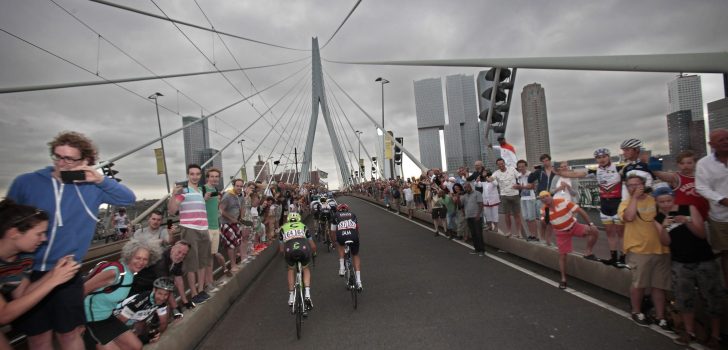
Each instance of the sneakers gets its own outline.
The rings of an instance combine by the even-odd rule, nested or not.
[[[662,319],[657,322],[657,325],[662,329],[669,332],[674,332],[674,331],[671,326],[666,319]]]
[[[211,284],[211,285],[206,286],[204,290],[206,295],[213,294],[219,291],[219,288],[214,285]]]
[[[204,290],[203,292],[202,292],[191,298],[191,302],[195,304],[201,304],[207,301],[210,297]]]
[[[356,288],[358,292],[361,292],[363,289],[362,283],[361,281],[357,281],[356,284]]]
[[[632,316],[633,321],[639,326],[648,327],[650,323],[649,321],[643,313],[633,313]]]
[[[341,266],[338,272],[338,273],[340,277],[344,277],[345,273],[345,269],[342,267]]]
[[[479,252],[478,255],[480,257],[484,257],[485,255],[485,253],[483,252]]]
[[[537,237],[533,236],[528,236],[526,239],[526,241],[530,241],[528,242],[535,241],[539,241],[539,239]]]
[[[293,306],[295,299],[295,293],[293,292],[289,292],[288,306]]]
[[[312,301],[310,297],[306,297],[305,299],[304,297],[304,301],[305,309],[307,310],[311,310],[313,309],[313,305]]]
[[[479,254],[477,251],[473,250],[474,251],[470,251],[469,254],[471,255],[475,255]]]
[[[194,309],[196,306],[194,302],[190,301],[182,305],[188,310]]]
[[[184,315],[183,314],[180,308],[174,308],[172,314],[173,312],[173,317],[175,320],[183,318]]]

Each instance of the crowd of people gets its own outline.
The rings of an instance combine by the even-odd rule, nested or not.
[[[215,261],[229,277],[254,258],[258,247],[270,244],[290,213],[308,211],[310,194],[325,190],[307,183],[301,186],[279,182],[233,180],[230,188],[225,190],[220,185],[221,170],[212,168],[203,173],[199,165],[190,164],[187,169],[187,181],[176,185],[167,203],[167,216],[179,216],[179,223],[163,225],[165,213],[159,210],[152,211],[145,225],[132,233],[125,210],[119,209],[114,216],[115,239],[130,239],[123,247],[118,261],[98,263],[88,274],[78,271],[97,229],[99,209],[102,204],[121,208],[135,204],[136,198],[132,190],[93,168],[98,159],[97,149],[89,138],[77,132],[61,132],[47,144],[53,165],[16,177],[0,207],[0,325],[12,324],[12,328],[26,335],[29,349],[53,349],[55,341],[62,349],[140,349],[143,343],[158,341],[170,322],[183,317],[185,311],[207,301],[225,279],[213,280],[212,267]],[[12,349],[8,341],[0,332],[0,349]],[[219,251],[227,254],[227,262]],[[191,292],[186,293],[185,281]]]
[[[676,157],[678,172],[663,171],[657,162],[650,162],[639,139],[625,139],[620,146],[623,161],[619,164],[612,162],[612,153],[606,148],[597,148],[593,154],[597,167],[572,170],[565,160],[553,166],[550,154],[543,154],[538,165],[529,170],[527,162],[506,157],[497,159],[495,170],[486,169],[481,161],[475,161],[473,172],[462,166],[449,175],[439,169],[429,169],[420,176],[407,179],[374,179],[353,185],[349,190],[381,200],[388,207],[406,206],[406,213],[411,218],[415,209],[431,212],[435,238],[442,232],[449,238],[467,241],[473,244],[472,254],[484,256],[483,231],[503,232],[505,236],[557,247],[561,279],[558,288],[567,289],[566,259],[572,251],[572,237],[584,237],[587,241],[583,257],[594,262],[631,270],[630,302],[633,321],[642,327],[653,323],[666,330],[673,330],[665,311],[666,291],[672,291],[684,328],[674,342],[685,346],[696,340],[694,313],[697,297],[696,288],[706,302],[711,321],[709,337],[701,340],[710,348],[719,348],[720,323],[728,278],[728,129],[716,129],[709,134],[710,154],[698,160],[692,151],[683,151]],[[599,219],[603,225],[610,252],[609,257],[597,258],[592,250],[599,238],[599,231],[589,215],[579,206],[578,183],[572,178],[595,177],[599,187]],[[643,296],[650,295],[655,315],[647,315]],[[504,221],[502,226],[499,221],[502,214]]]

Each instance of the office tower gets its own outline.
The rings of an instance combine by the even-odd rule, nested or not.
[[[692,150],[698,159],[706,154],[705,130],[704,120],[694,120],[691,110],[683,110],[667,114],[668,138],[668,142],[670,154],[674,156],[683,151],[688,150]]]
[[[542,154],[550,154],[550,145],[545,91],[541,85],[537,83],[525,85],[521,93],[521,101],[523,118],[524,136],[526,152],[526,158],[529,168],[541,163],[539,159]]]
[[[430,168],[442,168],[441,146],[439,135],[439,131],[443,129],[445,125],[444,104],[441,80],[440,78],[431,78],[417,81],[414,81],[415,106],[417,119],[418,137],[420,153],[420,160],[425,167]]]
[[[210,148],[207,121],[205,120],[184,129],[183,134],[185,157],[185,167],[191,164],[196,164],[200,165],[205,162],[208,158],[203,158],[202,150]],[[185,126],[199,120],[200,118],[190,116],[186,116],[181,118]]]
[[[668,113],[674,113],[680,111],[687,110],[691,111],[693,120],[704,120],[701,81],[700,75],[680,75],[675,80],[668,82],[668,92],[669,108]]]
[[[708,103],[709,126],[709,131],[713,132],[711,131],[721,128],[728,129],[728,98],[725,98]]]
[[[446,77],[446,90],[448,117],[448,122],[444,129],[446,161],[448,171],[452,172],[463,166],[472,167],[475,161],[481,159],[477,104],[476,100],[474,79],[473,75],[452,75]]]
[[[269,163],[262,160],[260,155],[258,155],[258,160],[254,166],[254,173],[252,177],[256,181],[267,182],[270,175],[270,168]]]

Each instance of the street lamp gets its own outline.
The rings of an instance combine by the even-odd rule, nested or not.
[[[241,145],[242,157],[242,168],[243,173],[241,175],[244,181],[247,181],[247,174],[246,163],[245,159],[243,143],[245,140],[246,139],[241,139],[237,142]]]
[[[155,93],[149,96],[148,99],[153,99],[155,102],[156,111],[158,123],[159,132],[161,147],[162,148],[163,162],[165,173],[166,186],[168,191],[168,194],[171,193],[171,189],[168,176],[168,170],[166,160],[166,153],[164,148],[164,144],[162,136],[161,121],[160,121],[158,105],[158,97],[165,96],[159,92],[155,92]]]
[[[383,154],[382,160],[384,160],[386,153],[385,149],[386,145],[385,141],[386,139],[386,130],[384,124],[384,84],[388,83],[390,82],[386,79],[381,77],[379,77],[374,81],[376,82],[380,82],[381,84],[381,88],[382,116],[382,126],[383,146],[382,148]],[[386,179],[386,171],[384,175]],[[383,162],[382,165],[384,164]]]
[[[364,178],[364,171],[362,162],[361,164],[361,145],[360,136],[363,132],[359,130],[356,130],[355,132],[357,136],[359,149],[358,150],[357,166],[359,169],[360,177]]]

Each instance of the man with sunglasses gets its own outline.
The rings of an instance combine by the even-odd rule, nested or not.
[[[35,206],[49,213],[48,240],[36,250],[31,282],[40,279],[58,263],[70,259],[80,262],[86,254],[95,231],[100,204],[127,206],[135,203],[135,195],[131,190],[112,179],[108,178],[92,167],[97,159],[97,151],[91,140],[84,135],[76,132],[61,132],[48,144],[53,165],[36,171],[18,176],[13,182],[6,196],[20,204]],[[16,322],[15,327],[27,335],[30,349],[52,349],[53,333],[63,349],[83,349],[82,333],[85,321],[83,305],[83,282],[78,275],[70,281],[57,287],[40,303]],[[83,179],[64,183],[61,173],[67,171],[83,171]]]

